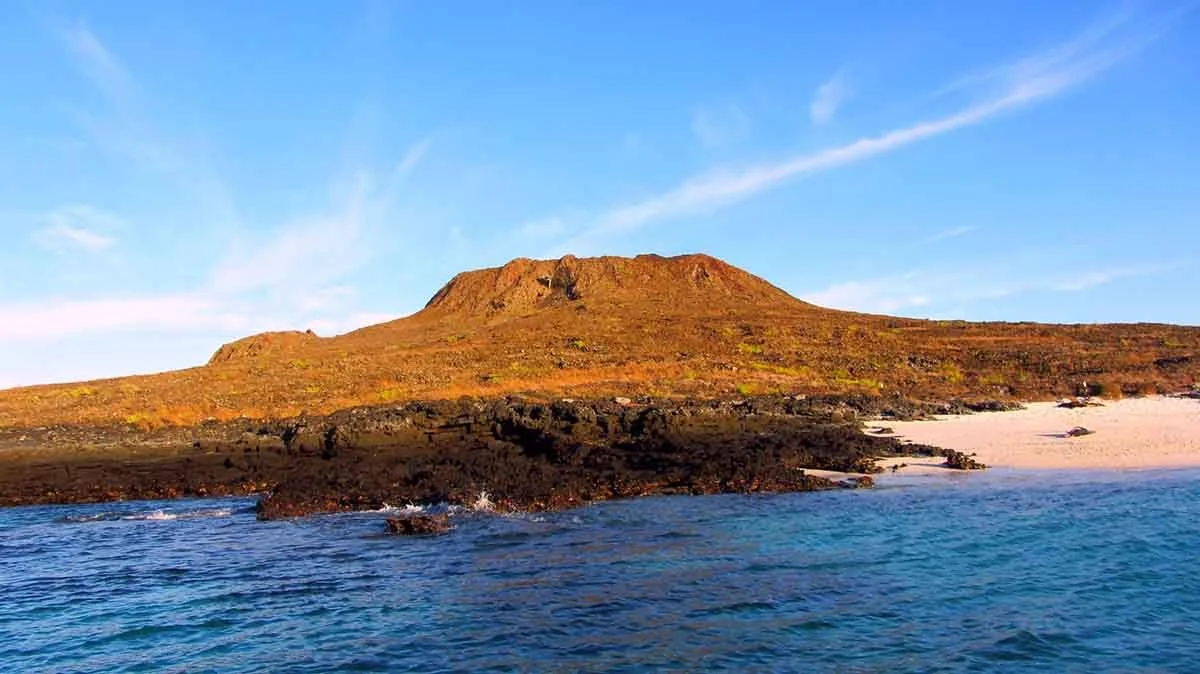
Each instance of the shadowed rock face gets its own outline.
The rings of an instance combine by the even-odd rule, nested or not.
[[[534,510],[568,507],[589,501],[643,495],[806,490],[834,488],[840,484],[804,473],[804,467],[869,473],[875,469],[872,457],[898,453],[902,447],[896,439],[866,436],[855,422],[864,413],[920,414],[925,408],[892,400],[888,411],[874,398],[774,398],[748,400],[624,405],[609,400],[533,402],[516,399],[417,403],[394,407],[350,410],[326,417],[308,417],[257,425],[217,424],[142,437],[87,430],[91,450],[56,453],[52,448],[0,451],[0,505],[268,492],[259,503],[259,517],[269,519],[323,512],[379,508],[386,503],[471,503],[485,490],[499,509]],[[70,429],[60,429],[52,439],[54,448],[71,441]]]

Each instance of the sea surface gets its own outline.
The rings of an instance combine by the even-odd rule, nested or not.
[[[269,523],[257,522],[249,499],[197,500],[0,509],[0,672],[504,672],[783,671],[806,672],[1200,672],[1200,472],[1024,473],[992,471],[964,476],[892,477],[873,490],[758,496],[671,497],[615,502],[535,516],[499,516],[456,510],[450,535],[405,538],[382,535],[384,513],[332,515]]]

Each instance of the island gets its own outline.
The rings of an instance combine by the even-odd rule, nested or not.
[[[404,504],[477,502],[482,495],[499,510],[559,509],[599,500],[657,494],[793,491],[867,486],[892,457],[922,456],[954,468],[978,468],[989,462],[960,437],[920,437],[912,421],[954,414],[999,412],[1065,397],[1107,401],[1189,391],[1200,378],[1200,328],[1158,324],[1066,325],[921,320],[832,310],[806,303],[748,272],[706,255],[525,259],[455,276],[417,314],[331,338],[307,332],[266,333],[221,346],[204,366],[162,374],[0,391],[0,506],[257,493],[259,517],[267,519]]]

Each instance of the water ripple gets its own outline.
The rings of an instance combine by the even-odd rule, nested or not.
[[[1200,658],[1200,542],[1194,527],[1200,513],[1200,473],[997,475],[978,479],[887,483],[875,490],[818,494],[662,498],[610,503],[537,516],[497,517],[455,510],[453,535],[401,539],[380,535],[385,511],[265,523],[255,521],[251,501],[227,499],[0,510],[0,670],[28,672],[223,672],[544,671],[548,672],[719,671],[1185,671]]]

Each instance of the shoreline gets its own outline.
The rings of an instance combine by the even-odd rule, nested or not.
[[[873,426],[889,428],[893,433],[875,435],[966,452],[990,467],[1026,470],[1161,470],[1200,468],[1200,401],[1185,397],[1151,396],[1110,401],[1099,401],[1097,406],[1066,408],[1052,402],[1027,403],[1024,409],[993,413],[935,416],[933,420],[872,422]],[[1077,427],[1086,428],[1093,433],[1071,438],[1066,432]],[[897,461],[890,458],[879,461],[885,470]],[[916,472],[919,466],[911,465],[900,472]]]
[[[334,415],[172,429],[154,435],[94,427],[1,433],[0,506],[258,494],[260,519],[271,519],[350,510],[371,510],[386,502],[467,504],[481,492],[491,493],[501,509],[523,511],[557,510],[591,502],[650,495],[779,492],[865,487],[901,476],[951,476],[969,472],[970,457],[1000,471],[1162,470],[1200,468],[1200,400],[1160,396],[1105,402],[1102,406],[1067,409],[1052,403],[1028,403],[1025,408],[993,413],[1004,406],[933,403],[875,398],[783,396],[724,401],[562,400],[547,404],[516,399],[441,401],[348,410]],[[1082,437],[1065,437],[1066,430],[1083,425],[1095,432]],[[893,416],[926,420],[892,421]]]
[[[863,434],[858,420],[892,411],[917,417],[933,410],[928,405],[863,397],[778,396],[736,400],[638,401],[622,398],[536,402],[514,399],[438,401],[346,410],[332,415],[263,422],[220,423],[145,434],[126,428],[79,427],[0,432],[0,449],[8,437],[13,448],[0,452],[0,505],[68,503],[259,493],[258,517],[276,519],[326,512],[376,509],[385,502],[468,504],[486,491],[501,510],[556,510],[594,501],[650,495],[810,491],[871,485],[869,480],[829,480],[800,469],[871,472],[873,456],[897,454],[901,448],[898,439]]]

